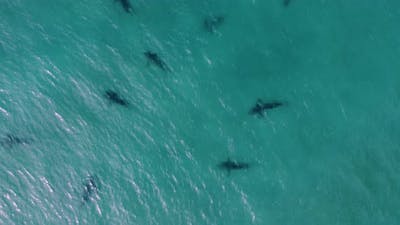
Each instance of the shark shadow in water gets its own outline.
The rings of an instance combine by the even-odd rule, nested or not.
[[[98,193],[99,188],[98,183],[99,180],[97,176],[95,175],[89,175],[85,180],[83,184],[84,185],[83,189],[82,198],[82,205],[91,201],[94,199],[95,195],[99,194]]]
[[[241,162],[236,161],[232,160],[228,157],[228,159],[218,164],[218,167],[223,170],[227,170],[229,176],[231,170],[240,170],[247,169],[251,166],[250,165],[249,163]]]
[[[213,15],[215,16],[210,16],[204,19],[203,22],[203,26],[206,31],[210,33],[212,33],[216,32],[217,28],[221,26],[224,22],[225,21],[225,17],[221,15]]]
[[[125,12],[130,13],[134,13],[134,10],[130,2],[128,1],[130,0],[114,0],[120,3],[123,8]]]
[[[123,106],[127,107],[129,104],[126,100],[121,97],[118,93],[112,90],[109,89],[105,91],[104,96],[107,99],[112,103],[114,103]]]
[[[291,1],[292,0],[283,0],[283,5],[284,7],[288,7],[290,5]]]
[[[1,147],[2,146],[6,148],[10,148],[9,149],[15,146],[20,145],[24,145],[31,144],[33,141],[33,139],[29,138],[23,138],[7,133],[4,138],[3,136],[0,140]]]
[[[252,115],[257,115],[260,117],[264,117],[266,112],[267,111],[285,105],[285,103],[283,102],[278,101],[264,102],[260,99],[258,99],[255,105],[250,109],[249,114]]]
[[[160,57],[157,53],[150,51],[145,51],[144,54],[148,61],[148,63],[154,64],[155,65],[161,69],[166,72],[171,72],[170,68],[167,65]]]

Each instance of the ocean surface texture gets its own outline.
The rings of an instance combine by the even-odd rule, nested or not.
[[[92,224],[109,225],[400,225],[400,0],[64,0],[0,0],[0,225],[37,225]],[[258,98],[269,105],[257,104]]]

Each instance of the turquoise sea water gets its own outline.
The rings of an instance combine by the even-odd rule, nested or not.
[[[147,224],[152,225],[201,224],[230,225],[258,224],[262,225],[353,224],[387,225],[400,223],[400,39],[400,0],[314,0],[291,0],[287,8],[281,0],[130,0],[135,14],[127,14],[118,2],[111,0],[0,0],[0,143],[0,224]],[[258,98],[282,101],[288,104],[268,112],[266,117],[260,118],[247,114]],[[227,172],[216,166],[227,158],[250,163],[250,169]],[[148,50],[157,52],[172,71],[166,73],[148,62],[143,53]],[[214,15],[224,16],[224,21],[212,34],[204,30],[203,20]],[[104,98],[104,91],[111,89],[129,102],[129,107],[112,104]],[[89,175],[95,177],[97,188],[87,189]],[[82,201],[85,191],[90,194],[90,201]],[[20,139],[11,144],[7,134]]]

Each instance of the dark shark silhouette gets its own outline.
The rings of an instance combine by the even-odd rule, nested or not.
[[[121,96],[117,93],[114,91],[110,90],[106,90],[106,93],[105,91],[104,97],[108,99],[110,102],[123,106],[128,106],[129,104],[125,99],[121,98]]]
[[[130,2],[128,1],[130,0],[116,0],[114,1],[118,1],[121,5],[125,11],[125,12],[130,13],[134,12],[133,8]]]
[[[236,170],[247,169],[251,166],[250,165],[249,163],[240,162],[231,160],[228,156],[228,159],[225,161],[224,161],[217,165],[220,169],[224,169],[228,171],[228,174],[230,174],[231,170]]]
[[[288,7],[291,2],[291,0],[283,0],[283,5],[286,7]]]
[[[225,19],[225,17],[220,15],[213,15],[215,16],[210,16],[204,19],[203,24],[205,30],[211,33],[214,33],[218,27],[222,25],[224,23]]]
[[[82,194],[82,198],[83,204],[88,202],[92,200],[94,195],[98,193],[98,187],[97,183],[98,177],[95,175],[91,175],[85,180],[84,185],[84,189]]]
[[[264,102],[260,99],[258,99],[255,105],[250,109],[249,114],[252,115],[257,115],[261,117],[264,117],[266,111],[272,109],[285,105],[284,104],[283,102],[275,101],[268,102]]]
[[[33,142],[33,140],[29,138],[23,138],[10,134],[6,134],[5,137],[4,137],[0,139],[0,143],[3,147],[10,148],[15,147],[13,146],[20,145],[29,144]]]
[[[161,69],[166,72],[170,72],[170,70],[166,63],[163,61],[157,53],[151,51],[147,51],[143,53],[146,57],[149,63],[151,63],[155,65]]]

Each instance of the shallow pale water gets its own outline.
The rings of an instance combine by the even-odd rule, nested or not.
[[[0,143],[0,224],[227,224],[293,225],[310,224],[398,224],[400,220],[400,182],[399,178],[400,142],[400,63],[400,2],[396,0],[311,1],[293,0],[284,8],[283,1],[239,0],[200,1],[196,0],[130,0],[135,12],[128,15],[117,1],[109,0],[56,1],[34,0],[0,0]],[[259,97],[267,101],[278,100],[288,104],[267,112],[264,118],[248,115],[249,111]],[[228,158],[250,163],[250,169],[227,172],[216,166]],[[143,53],[148,50],[156,52],[172,71],[166,72],[148,62]],[[202,20],[216,15],[224,16],[224,21],[211,34],[204,29]],[[114,90],[129,103],[128,107],[113,104],[103,97],[106,90]],[[89,175],[96,175],[96,187],[87,203],[82,200]],[[7,145],[7,134],[29,141]]]

